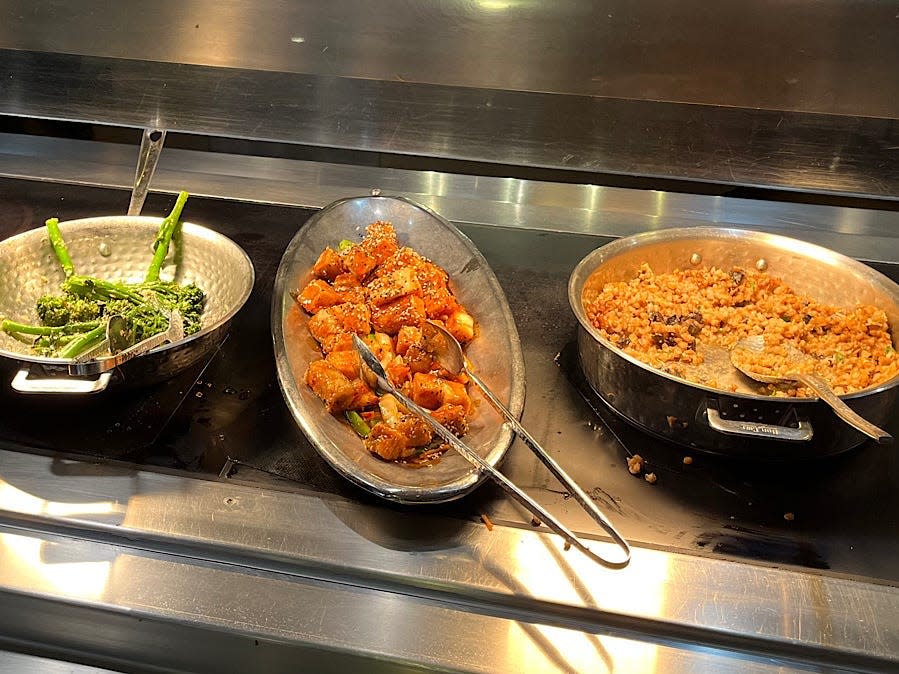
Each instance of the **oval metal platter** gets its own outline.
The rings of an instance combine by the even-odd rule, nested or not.
[[[470,492],[485,478],[460,455],[449,450],[437,464],[416,468],[381,460],[370,453],[342,417],[331,415],[303,381],[308,363],[321,357],[319,346],[306,329],[309,317],[295,302],[290,292],[302,289],[312,277],[311,268],[322,251],[344,239],[360,241],[368,224],[379,220],[392,222],[401,246],[408,246],[442,267],[449,275],[451,288],[463,305],[473,314],[479,326],[478,336],[467,346],[466,353],[478,373],[515,415],[520,416],[525,401],[524,366],[517,329],[503,292],[491,268],[471,241],[441,216],[405,198],[376,196],[338,200],[313,215],[287,246],[276,275],[272,311],[272,331],[279,383],[292,415],[313,446],[334,469],[359,486],[386,499],[404,503],[434,503],[450,501]],[[494,467],[502,461],[513,437],[511,429],[473,385],[468,388],[478,407],[464,440]]]

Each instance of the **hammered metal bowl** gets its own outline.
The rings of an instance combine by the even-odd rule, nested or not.
[[[174,240],[160,275],[161,279],[195,284],[205,291],[207,298],[200,331],[174,343],[158,347],[149,353],[164,353],[183,367],[183,359],[177,353],[189,344],[210,342],[209,336],[220,331],[246,302],[253,287],[255,275],[252,263],[242,248],[226,237],[202,226],[185,222],[178,237]],[[61,222],[60,227],[77,273],[115,281],[137,282],[143,279],[152,258],[152,244],[163,218],[136,216],[108,216]],[[58,294],[60,285],[65,277],[51,246],[45,228],[41,227],[23,233],[0,242],[0,317],[27,323],[39,323],[34,302],[44,294]],[[39,364],[50,370],[61,367],[68,361],[35,356],[28,345],[0,332],[0,356],[23,363]],[[153,370],[161,369],[158,361]],[[172,368],[161,368],[168,373]],[[145,355],[132,362],[145,359]]]

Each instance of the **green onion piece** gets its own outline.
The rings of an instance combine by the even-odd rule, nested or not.
[[[346,411],[345,416],[354,430],[360,437],[365,438],[370,434],[371,430],[368,425],[356,411]]]
[[[342,252],[350,248],[355,245],[353,241],[346,239],[344,239],[339,242],[338,247],[338,251]]]

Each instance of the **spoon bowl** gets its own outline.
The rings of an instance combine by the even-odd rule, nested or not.
[[[763,334],[741,339],[730,351],[730,360],[734,367],[756,381],[776,384],[794,382],[798,382],[809,388],[824,402],[829,405],[842,420],[881,444],[892,443],[891,435],[859,415],[837,396],[826,381],[812,371],[811,358],[801,351],[788,343],[784,343],[779,347],[786,359],[776,366],[759,362],[759,357],[769,356]]]

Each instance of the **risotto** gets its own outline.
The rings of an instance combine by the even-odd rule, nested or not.
[[[775,354],[774,361],[768,356],[763,364],[778,369],[777,354],[787,342],[811,357],[802,366],[822,376],[838,394],[846,394],[884,382],[899,374],[899,359],[892,343],[886,312],[868,304],[850,308],[827,305],[797,294],[780,279],[752,269],[694,268],[656,275],[645,263],[633,280],[609,283],[583,298],[588,318],[604,337],[630,355],[660,370],[689,379],[691,367],[703,363],[703,346],[729,349],[743,337],[764,334],[767,348]],[[806,396],[814,394],[802,387],[759,385],[764,393]]]

